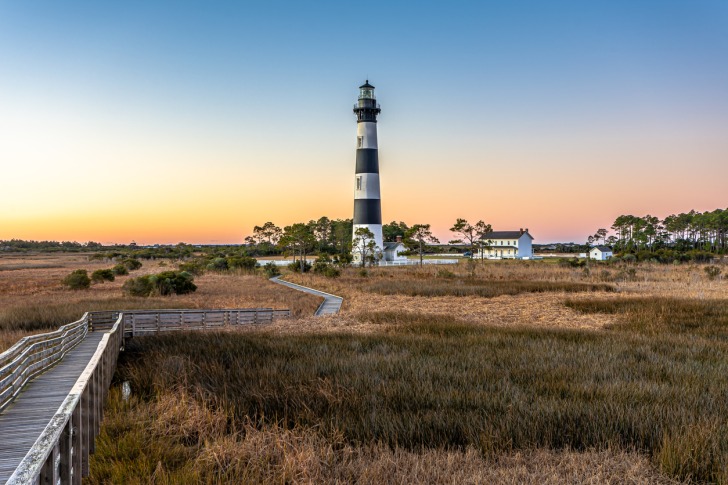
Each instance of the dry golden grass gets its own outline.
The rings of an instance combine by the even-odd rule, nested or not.
[[[361,332],[380,331],[382,326],[370,322],[366,315],[373,311],[396,311],[415,314],[456,315],[458,319],[474,323],[500,327],[525,326],[541,328],[567,328],[597,330],[615,322],[614,315],[578,312],[564,306],[565,299],[621,299],[645,296],[691,298],[726,298],[728,294],[728,279],[709,281],[703,270],[703,265],[676,265],[642,264],[636,267],[634,281],[623,280],[617,276],[628,267],[616,267],[599,264],[592,266],[588,275],[580,268],[567,268],[545,261],[486,261],[477,265],[475,276],[483,280],[506,281],[510,280],[531,281],[601,283],[607,281],[616,288],[616,292],[557,293],[524,293],[512,296],[506,295],[493,298],[474,297],[413,297],[402,295],[382,295],[366,291],[365,286],[374,281],[420,280],[426,281],[436,278],[446,278],[437,274],[450,271],[460,278],[468,275],[466,265],[380,268],[367,269],[368,277],[360,277],[358,267],[345,270],[340,278],[332,279],[314,274],[288,274],[287,280],[344,297],[341,315],[319,319],[304,318],[296,322],[279,322],[275,327],[284,332],[343,330]]]
[[[230,274],[207,273],[194,279],[199,289],[191,294],[162,297],[140,298],[125,297],[120,289],[127,278],[177,268],[169,261],[143,261],[143,267],[127,276],[117,276],[115,281],[94,285],[88,290],[73,291],[62,286],[59,281],[72,270],[79,269],[93,270],[113,267],[114,263],[90,261],[87,254],[66,254],[10,255],[2,254],[0,258],[0,351],[11,346],[25,335],[47,331],[80,318],[85,311],[108,309],[164,308],[236,308],[269,307],[277,309],[290,309],[294,316],[312,315],[320,303],[321,299],[270,282],[262,277],[239,272]]]
[[[111,393],[102,433],[97,441],[97,453],[92,456],[90,483],[297,483],[462,484],[498,483],[503,484],[539,483],[548,484],[598,483],[603,484],[671,484],[678,483],[657,472],[646,457],[638,453],[613,450],[568,451],[535,450],[507,454],[488,459],[472,447],[464,450],[427,449],[415,451],[378,445],[353,446],[341,436],[322,437],[316,430],[303,428],[285,429],[275,425],[267,425],[261,428],[248,423],[231,423],[224,411],[203,404],[183,391],[170,391],[147,403],[133,396],[125,402],[116,387]],[[112,458],[136,447],[142,448],[133,467],[124,466]],[[183,463],[168,460],[171,453],[183,454],[186,459]]]

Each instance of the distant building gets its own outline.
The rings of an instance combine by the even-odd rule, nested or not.
[[[590,249],[589,254],[589,258],[594,260],[605,261],[613,257],[612,249],[606,246],[600,245],[601,246],[596,246]]]
[[[396,242],[383,242],[384,247],[383,256],[384,261],[405,261],[408,259],[406,255],[402,254],[408,250],[406,248],[402,242],[402,236],[397,236]]]
[[[477,251],[475,257],[491,259],[530,259],[533,255],[532,242],[534,238],[530,234],[527,229],[521,229],[517,231],[493,231],[483,236],[482,241],[487,243],[488,247]]]

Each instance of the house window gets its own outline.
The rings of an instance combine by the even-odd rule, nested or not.
[[[357,148],[362,148],[363,146],[363,136],[358,136],[357,139]]]
[[[362,177],[358,176],[360,177],[356,177],[356,190],[361,190],[362,188]]]

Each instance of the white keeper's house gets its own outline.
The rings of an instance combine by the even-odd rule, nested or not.
[[[478,250],[475,256],[479,258],[496,259],[529,259],[533,257],[532,242],[534,238],[530,234],[527,229],[522,229],[515,231],[492,231],[484,235],[482,239],[488,246],[481,250]]]
[[[613,253],[611,248],[606,246],[600,245],[594,247],[590,249],[589,254],[589,258],[594,260],[605,261],[613,257]]]
[[[407,255],[401,254],[407,251],[407,249],[403,243],[401,235],[396,237],[396,242],[384,242],[383,245],[384,245],[383,258],[386,261],[393,261],[397,262],[404,261],[408,261]]]

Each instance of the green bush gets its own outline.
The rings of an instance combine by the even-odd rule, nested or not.
[[[187,272],[196,276],[199,276],[203,274],[205,269],[205,266],[203,262],[199,260],[190,261],[178,264],[178,269],[181,271]]]
[[[302,268],[301,267],[301,263],[302,262],[299,261],[288,264],[288,268],[292,271],[298,273],[300,273]],[[308,272],[312,269],[312,265],[308,261],[304,261],[303,266],[303,273]]]
[[[130,271],[136,270],[141,268],[142,267],[142,263],[138,260],[134,258],[127,258],[123,260],[121,264],[123,265]]]
[[[247,256],[243,256],[239,257],[228,257],[226,261],[229,269],[237,269],[252,270],[257,266],[257,261],[255,258]]]
[[[264,271],[267,276],[267,277],[271,278],[277,276],[281,274],[280,270],[276,264],[274,262],[270,261],[263,266]]]
[[[323,275],[327,277],[334,278],[339,277],[341,273],[340,269],[334,266],[330,262],[326,262],[331,260],[329,259],[323,259],[319,258],[313,265],[313,270],[315,273]]]
[[[128,269],[125,265],[120,263],[120,264],[115,265],[112,269],[113,274],[118,276],[122,275],[126,275],[130,274]]]
[[[166,271],[155,275],[147,275],[127,280],[124,284],[122,288],[124,292],[132,296],[150,296],[156,294],[164,296],[175,294],[187,294],[195,291],[197,287],[193,282],[194,278],[192,274],[185,272]]]
[[[210,261],[207,266],[207,270],[218,271],[224,271],[228,269],[228,263],[226,258],[220,257],[216,257]]]
[[[87,289],[90,287],[91,280],[88,275],[87,270],[80,269],[72,272],[68,275],[62,280],[62,284],[74,290]]]
[[[112,269],[100,269],[93,272],[91,276],[91,281],[95,283],[102,283],[105,281],[109,281],[113,282],[116,278]]]

